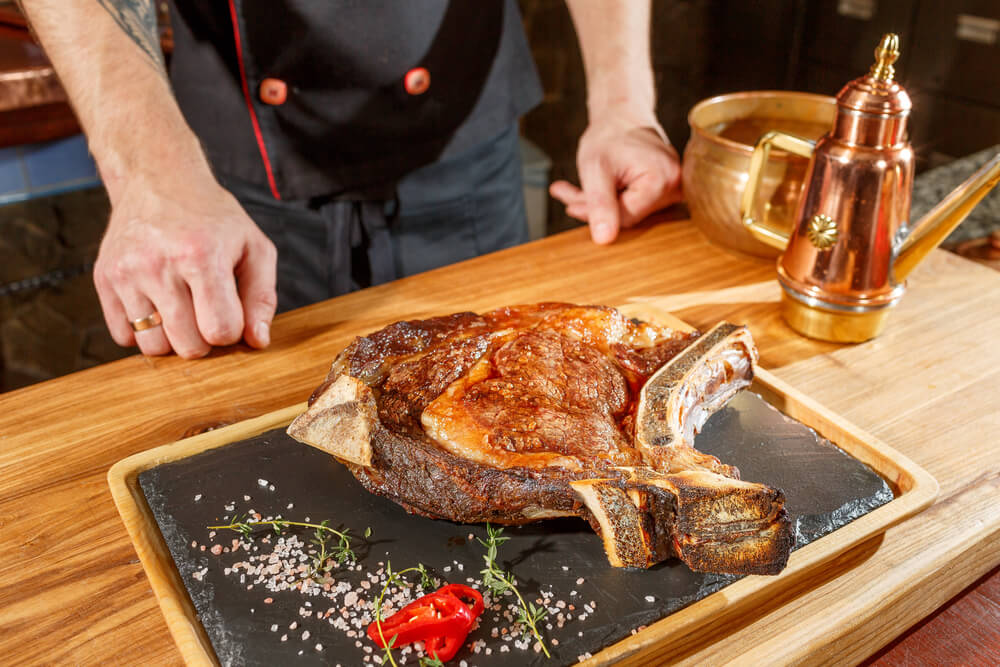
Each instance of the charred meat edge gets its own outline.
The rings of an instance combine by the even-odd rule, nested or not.
[[[324,450],[344,462],[367,490],[388,497],[415,514],[464,522],[517,524],[558,516],[579,516],[588,520],[603,539],[610,564],[619,567],[646,567],[674,555],[696,570],[740,574],[774,574],[783,568],[793,541],[782,494],[769,486],[738,481],[738,471],[695,449],[688,443],[710,414],[751,381],[757,352],[745,328],[721,323],[662,367],[644,386],[637,415],[637,440],[653,464],[669,462],[671,473],[650,468],[586,469],[572,471],[554,467],[498,469],[470,462],[446,452],[427,437],[404,437],[381,426],[373,392],[364,382],[343,373],[348,364],[335,362],[341,374],[330,378],[308,408],[287,430],[291,437]],[[710,393],[704,405],[698,405],[699,392]],[[650,402],[667,407],[653,411]],[[684,422],[693,415],[694,425]]]

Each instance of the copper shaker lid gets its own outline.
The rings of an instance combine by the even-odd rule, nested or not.
[[[912,107],[911,99],[904,88],[894,80],[895,71],[893,65],[899,56],[899,39],[896,34],[886,33],[875,50],[875,62],[867,74],[848,83],[837,95],[837,103],[840,108],[868,114],[884,116],[896,116],[908,114]]]

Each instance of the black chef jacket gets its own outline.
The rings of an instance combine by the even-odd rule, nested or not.
[[[266,187],[278,198],[337,197],[389,185],[416,168],[465,151],[501,133],[541,99],[541,91],[515,0],[171,0],[175,46],[169,71],[179,105],[217,172]],[[431,83],[421,94],[405,84],[408,73],[424,67]],[[276,99],[261,88],[264,82],[277,83],[285,94]]]

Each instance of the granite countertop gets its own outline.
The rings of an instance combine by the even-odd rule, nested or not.
[[[975,171],[1000,152],[1000,144],[991,147],[922,173],[915,178],[911,206],[911,220],[915,222],[920,218]],[[1000,229],[1000,188],[996,188],[980,202],[961,225],[949,235],[943,244],[944,247],[954,246],[962,242],[988,236],[995,230]]]

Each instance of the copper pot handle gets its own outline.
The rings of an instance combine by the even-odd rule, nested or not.
[[[764,169],[772,147],[807,158],[811,157],[816,143],[797,136],[776,131],[771,131],[761,136],[756,144],[752,155],[748,173],[748,180],[740,203],[740,213],[743,224],[757,240],[784,251],[789,239],[788,233],[768,226],[761,221],[755,220],[752,215]]]

